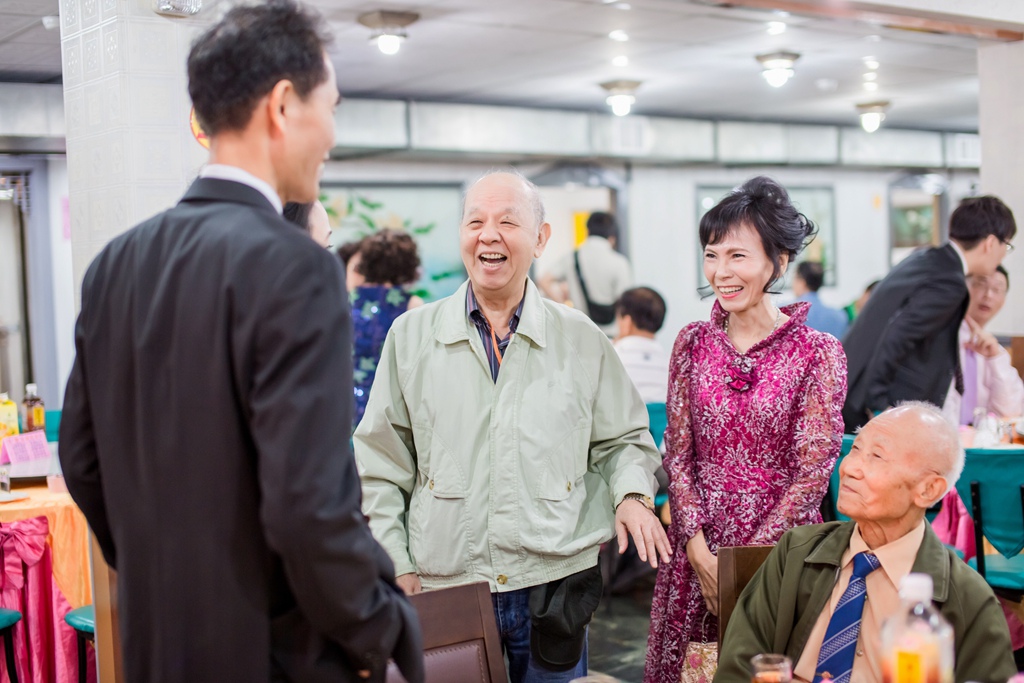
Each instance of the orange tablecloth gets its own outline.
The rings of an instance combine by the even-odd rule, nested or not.
[[[92,603],[91,584],[89,574],[88,541],[88,527],[84,517],[68,493],[55,493],[50,491],[45,484],[21,485],[14,483],[12,490],[17,493],[29,494],[29,498],[0,504],[0,523],[8,523],[40,516],[47,517],[49,525],[49,536],[47,540],[52,552],[53,572],[55,582],[73,608],[81,607]]]

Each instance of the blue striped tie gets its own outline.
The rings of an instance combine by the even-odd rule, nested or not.
[[[839,601],[829,622],[819,654],[814,683],[830,679],[836,683],[848,683],[851,675],[866,595],[866,576],[882,565],[875,555],[862,551],[853,557],[854,566],[850,582]]]

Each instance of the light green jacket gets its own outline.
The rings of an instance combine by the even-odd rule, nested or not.
[[[450,297],[405,313],[395,321],[386,340],[368,404],[354,437],[355,454],[363,486],[363,507],[374,535],[394,560],[397,575],[418,572],[425,590],[486,580],[494,593],[538,585],[595,566],[600,543],[613,535],[614,507],[629,492],[654,496],[654,472],[661,460],[649,431],[646,409],[607,337],[581,312],[542,298],[529,280],[519,326],[505,352],[496,384],[492,378],[478,331],[466,314],[467,283]]]

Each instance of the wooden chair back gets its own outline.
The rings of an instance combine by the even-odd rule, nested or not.
[[[727,546],[718,548],[718,617],[719,621],[718,644],[721,650],[723,638],[728,622],[735,608],[740,594],[766,559],[774,546]]]
[[[409,598],[419,616],[423,639],[426,675],[426,683],[504,683],[507,679],[501,645],[488,584],[481,582],[467,585],[421,593]],[[405,683],[403,678],[392,662],[388,668],[387,683]]]

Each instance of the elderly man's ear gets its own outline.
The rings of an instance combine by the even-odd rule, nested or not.
[[[932,473],[925,476],[925,478],[920,482],[914,502],[916,506],[926,509],[931,507],[937,503],[945,495],[948,484],[944,476]]]

